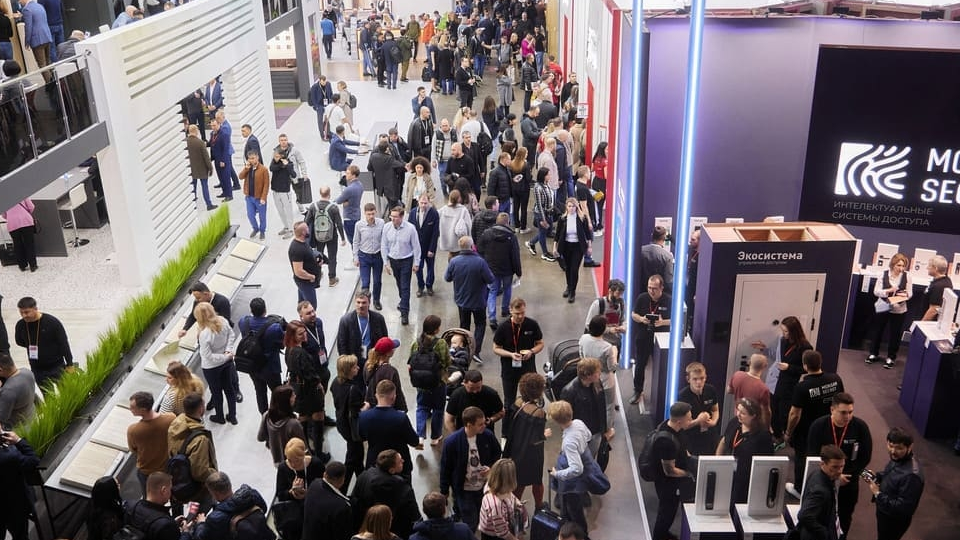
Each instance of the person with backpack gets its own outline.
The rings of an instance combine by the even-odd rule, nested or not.
[[[562,428],[562,440],[560,454],[557,459],[557,465],[548,470],[551,482],[556,482],[558,496],[560,500],[560,509],[563,519],[577,523],[586,533],[588,530],[584,510],[584,504],[587,497],[587,489],[584,476],[585,469],[584,456],[589,456],[588,447],[592,432],[581,420],[575,419],[571,404],[561,399],[548,404],[547,415]]]
[[[669,419],[660,424],[655,431],[648,434],[638,462],[638,468],[643,479],[654,482],[658,500],[657,516],[652,533],[653,540],[664,540],[674,538],[669,531],[682,500],[692,500],[694,487],[693,475],[688,468],[692,463],[681,434],[692,424],[691,406],[687,403],[678,401],[671,406],[669,412]]]
[[[206,429],[203,422],[204,404],[202,394],[191,393],[184,397],[184,413],[179,415],[172,422],[168,431],[167,442],[169,457],[166,472],[171,475],[173,484],[171,490],[172,499],[179,505],[192,501],[198,502],[201,513],[209,510],[214,500],[202,485],[209,475],[217,471],[217,462],[215,446],[210,431]]]
[[[450,362],[448,345],[444,339],[439,336],[442,319],[435,315],[429,315],[424,319],[422,333],[412,345],[408,364],[411,384],[417,388],[416,431],[422,446],[426,437],[426,427],[427,419],[431,419],[431,446],[437,446],[442,441],[444,409],[446,403],[445,378]]]
[[[275,315],[268,315],[264,300],[258,296],[250,301],[251,314],[240,319],[238,326],[242,336],[235,349],[238,359],[238,369],[248,373],[254,385],[258,409],[261,415],[269,409],[269,392],[281,385],[281,374],[280,351],[282,347],[284,328],[286,324],[282,317]],[[242,361],[247,359],[249,366]]]
[[[198,540],[222,540],[232,538],[238,540],[276,540],[276,534],[267,526],[266,515],[267,505],[262,496],[256,489],[244,484],[234,492],[229,478],[225,472],[215,471],[205,481],[206,488],[216,500],[216,504],[203,522],[198,525],[194,537]]]
[[[339,236],[339,246],[345,246],[347,242],[344,227],[339,207],[331,201],[331,190],[329,186],[324,185],[319,188],[319,200],[312,204],[308,209],[304,219],[309,229],[309,244],[326,258],[328,271],[328,286],[333,287],[339,283],[337,271],[338,238]]]
[[[384,62],[384,66],[386,74],[386,88],[395,90],[398,76],[398,67],[402,60],[403,56],[401,49],[395,40],[392,32],[386,31],[383,37],[384,39],[380,47],[381,52]]]
[[[137,537],[143,540],[191,540],[193,536],[193,531],[198,522],[197,518],[203,519],[201,515],[188,516],[185,521],[178,523],[177,519],[171,516],[170,509],[167,505],[171,498],[172,480],[170,475],[164,472],[154,472],[147,478],[145,499],[126,502],[123,519],[124,525],[120,532],[129,533],[127,537]]]

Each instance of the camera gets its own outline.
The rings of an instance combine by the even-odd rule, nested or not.
[[[646,314],[645,317],[649,322],[654,323],[660,320],[660,315],[658,314],[653,313],[649,314]]]

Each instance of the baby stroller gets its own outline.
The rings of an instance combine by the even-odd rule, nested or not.
[[[570,339],[558,342],[553,346],[550,362],[546,362],[543,366],[547,381],[546,396],[551,401],[557,401],[564,386],[576,377],[580,356],[579,340]]]
[[[471,361],[475,350],[473,333],[462,328],[455,327],[444,331],[441,337],[450,345],[452,336],[458,335],[462,337],[464,341],[467,353],[465,359],[451,356],[451,363],[448,369],[448,377],[447,392],[448,396],[454,390],[462,384],[463,377],[470,368]]]

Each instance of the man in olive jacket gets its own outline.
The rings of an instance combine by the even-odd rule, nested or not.
[[[207,210],[212,210],[218,207],[211,202],[208,185],[208,178],[214,173],[211,159],[205,143],[201,138],[199,128],[196,124],[188,126],[187,147],[192,179],[192,187],[194,195],[194,201],[196,201],[196,189],[198,180],[201,184],[202,194]]]
[[[213,506],[214,501],[208,490],[203,486],[208,476],[218,471],[215,447],[211,435],[208,430],[206,433],[194,437],[187,446],[184,453],[189,459],[192,479],[200,485],[197,492],[183,501],[176,501],[182,504],[191,501],[196,501],[200,503],[200,511],[205,512]],[[183,403],[184,412],[176,417],[169,427],[167,440],[168,452],[171,457],[179,453],[191,432],[198,430],[206,431],[202,420],[205,409],[202,395],[195,393],[185,395]]]

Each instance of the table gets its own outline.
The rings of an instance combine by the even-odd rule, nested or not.
[[[666,417],[667,413],[666,399],[669,393],[676,394],[680,388],[686,385],[684,376],[678,377],[678,388],[667,389],[667,379],[670,339],[670,334],[666,332],[656,332],[654,336],[654,347],[651,357],[651,392],[650,401],[652,409],[651,413],[656,422]],[[681,347],[681,367],[691,362],[698,360],[695,347],[689,335],[685,335]]]
[[[719,515],[696,515],[694,503],[683,503],[682,508],[681,540],[735,540],[737,536],[737,531],[729,514]]]
[[[747,504],[735,504],[735,511],[739,528],[742,533],[743,540],[782,540],[783,537],[787,530],[787,525],[782,515],[759,517],[752,517],[747,514]]]
[[[919,432],[926,438],[953,438],[960,427],[960,419],[953,413],[954,395],[957,385],[954,373],[954,366],[960,366],[960,358],[953,351],[953,340],[949,333],[940,332],[936,322],[916,322],[912,324],[908,358],[905,366],[899,402]]]
[[[67,200],[70,190],[82,183],[87,194],[87,201],[74,211],[78,228],[101,228],[105,222],[99,207],[104,198],[95,191],[92,177],[85,168],[79,167],[73,169],[63,177],[57,178],[32,195],[31,199],[35,206],[34,214],[41,224],[41,232],[36,235],[37,256],[54,256],[67,257],[68,251],[62,224],[71,220],[69,211],[63,212],[59,210],[59,205]]]

